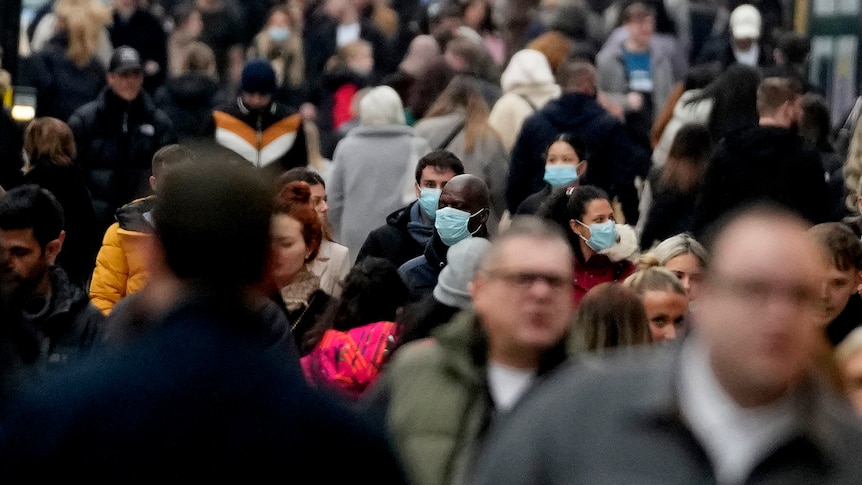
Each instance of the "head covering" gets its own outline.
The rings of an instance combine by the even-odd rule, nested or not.
[[[472,301],[467,286],[472,280],[481,259],[491,247],[491,243],[485,238],[472,237],[461,241],[450,247],[447,254],[447,265],[440,273],[437,284],[433,291],[434,298],[444,304],[462,309],[472,308]]]
[[[743,4],[734,9],[730,16],[729,22],[732,36],[737,39],[759,39],[761,34],[761,15],[757,8],[748,4]]]
[[[114,50],[110,60],[108,72],[114,74],[118,74],[135,71],[142,71],[142,65],[140,55],[134,48],[127,46],[120,46]]]
[[[396,91],[390,87],[385,85],[372,88],[361,100],[359,106],[359,114],[360,124],[366,126],[398,125],[402,125],[406,124],[402,101]]]
[[[440,54],[440,49],[436,40],[431,35],[419,35],[411,41],[408,52],[406,56],[399,66],[400,70],[414,77],[419,77],[424,71],[430,61]]]
[[[524,49],[515,53],[510,60],[508,65],[501,76],[501,86],[504,92],[508,92],[518,86],[555,85],[555,80],[547,59],[544,54],[536,50],[528,49]]]
[[[276,87],[276,79],[274,70],[268,61],[263,59],[254,59],[247,62],[243,69],[241,79],[241,91],[248,93],[255,93],[270,94],[274,92]]]

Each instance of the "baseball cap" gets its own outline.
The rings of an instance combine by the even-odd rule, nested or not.
[[[139,53],[134,48],[127,46],[122,46],[115,49],[110,59],[108,72],[117,74],[122,73],[136,71],[142,71],[142,65]]]
[[[738,6],[731,14],[729,21],[731,32],[734,38],[741,39],[759,39],[761,34],[761,15],[757,8],[748,4]]]

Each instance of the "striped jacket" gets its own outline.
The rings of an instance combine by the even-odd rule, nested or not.
[[[215,137],[217,143],[233,151],[257,167],[270,169],[276,172],[281,172],[297,167],[307,166],[307,153],[306,142],[300,114],[294,112],[285,106],[274,102],[261,111],[250,110],[243,103],[241,97],[237,97],[235,102],[214,111]]]

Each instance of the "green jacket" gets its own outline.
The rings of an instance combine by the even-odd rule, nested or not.
[[[375,392],[377,398],[386,400],[386,423],[412,483],[416,485],[439,485],[464,482],[476,458],[486,431],[495,413],[487,382],[486,340],[474,313],[465,311],[458,314],[450,322],[435,330],[432,338],[409,344],[395,354]],[[562,343],[550,361],[550,367],[560,363],[565,357]]]

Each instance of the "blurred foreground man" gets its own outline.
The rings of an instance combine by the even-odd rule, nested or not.
[[[510,228],[499,236],[482,259],[470,285],[474,311],[462,312],[432,333],[432,338],[410,344],[399,350],[373,395],[372,402],[385,412],[386,421],[412,483],[419,485],[437,485],[464,482],[484,441],[487,429],[496,416],[509,411],[534,384],[566,358],[564,343],[574,306],[572,295],[572,252],[561,231],[538,218],[514,218]]]
[[[516,412],[490,443],[477,471],[477,484],[637,483],[642,484],[759,484],[862,483],[862,462],[857,458],[862,445],[862,430],[848,405],[821,381],[812,367],[812,356],[818,347],[822,270],[816,246],[801,220],[787,213],[761,208],[735,216],[718,236],[695,316],[695,331],[681,347],[665,347],[564,371]]]
[[[153,215],[158,243],[152,258],[163,274],[149,283],[168,287],[160,302],[169,308],[156,326],[119,350],[36,387],[23,390],[19,398],[5,405],[0,420],[0,468],[12,483],[24,477],[43,483],[56,478],[112,482],[136,481],[257,482],[276,476],[293,483],[370,483],[403,483],[402,476],[381,432],[366,426],[357,416],[308,387],[298,367],[282,352],[268,352],[272,334],[249,305],[268,264],[272,199],[267,186],[250,167],[228,169],[213,163],[205,172],[187,165],[170,172],[161,185]],[[339,466],[323,469],[309,464],[337,452]]]

